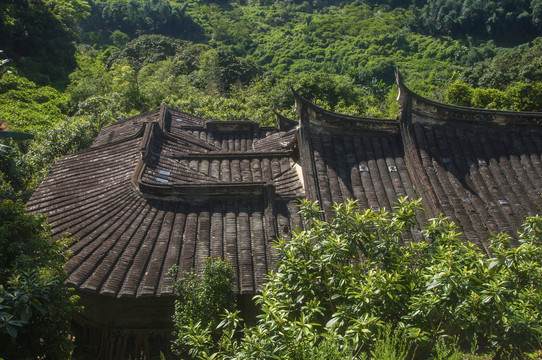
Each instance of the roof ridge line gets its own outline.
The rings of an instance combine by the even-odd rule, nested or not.
[[[142,113],[119,120],[109,125],[103,127],[103,128],[99,130],[106,129],[113,126],[117,125],[122,124],[131,120],[148,115],[154,112],[156,112],[160,110],[159,106],[158,108],[155,108]]]
[[[363,128],[372,130],[387,131],[398,131],[398,122],[396,119],[374,118],[343,114],[322,108],[311,101],[305,98],[298,93],[290,86],[290,89],[294,97],[296,111],[298,112],[302,105],[306,106],[308,111],[312,113],[307,124],[312,125],[322,126],[339,130],[344,130],[348,131],[354,128]],[[300,120],[300,126],[305,126],[304,122]]]
[[[511,110],[497,110],[462,106],[449,104],[429,99],[410,90],[403,82],[398,70],[396,68],[396,82],[399,88],[398,100],[400,108],[400,115],[403,108],[406,108],[406,102],[416,100],[418,103],[418,111],[431,116],[432,120],[437,121],[447,121],[482,124],[509,125],[517,125],[542,126],[542,112],[515,111]],[[433,107],[433,111],[428,110],[424,111],[419,109],[420,106]],[[447,115],[448,118],[438,117],[439,113],[441,115]],[[409,111],[415,111],[411,106]],[[531,118],[530,122],[527,118]],[[400,120],[403,117],[399,116]]]
[[[90,151],[97,150],[108,147],[113,145],[117,145],[128,141],[133,140],[143,135],[146,123],[143,123],[140,128],[136,133],[115,141],[109,142],[94,146],[89,147],[89,148],[77,151],[71,154],[69,154],[62,157],[69,156],[76,154],[85,153]]]

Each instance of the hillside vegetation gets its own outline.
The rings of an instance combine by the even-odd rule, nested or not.
[[[461,105],[531,111],[542,110],[542,40],[536,37],[542,28],[541,1],[403,1],[399,0],[375,1],[255,1],[75,0],[6,0],[0,6],[0,46],[2,58],[0,85],[0,118],[9,130],[29,132],[35,136],[35,141],[4,142],[0,171],[0,185],[3,197],[26,199],[58,156],[89,146],[101,127],[124,117],[154,108],[164,101],[174,107],[211,119],[254,120],[266,125],[274,124],[274,110],[294,117],[288,84],[320,106],[348,114],[394,118],[398,113],[393,69],[398,66],[410,88],[424,96]]]

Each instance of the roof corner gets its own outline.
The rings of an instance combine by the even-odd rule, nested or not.
[[[294,129],[298,124],[298,122],[288,118],[275,111],[274,112],[276,117],[276,121],[278,125],[280,131],[288,131]]]
[[[410,96],[411,92],[404,83],[398,67],[395,67],[395,73],[396,83],[398,87],[398,92],[397,101],[399,104],[399,111],[398,118],[400,122],[405,121],[410,118],[410,114],[411,106],[408,105],[411,100]]]

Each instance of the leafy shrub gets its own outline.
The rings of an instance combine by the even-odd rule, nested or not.
[[[517,83],[512,86],[508,88],[506,92],[510,99],[512,104],[511,107],[512,110],[521,111],[542,111],[542,82],[538,82],[533,84],[521,83]]]
[[[416,223],[415,218],[420,202],[401,199],[394,212],[358,211],[354,202],[335,205],[335,218],[328,222],[319,219],[319,205],[306,201],[300,210],[307,226],[307,230],[294,232],[291,241],[279,240],[278,247],[281,258],[276,271],[269,274],[267,283],[255,299],[261,310],[256,326],[240,328],[241,319],[229,312],[217,329],[223,332],[218,342],[210,334],[215,327],[185,327],[179,334],[193,350],[193,357],[218,358],[306,359],[320,347],[332,348],[338,353],[361,358],[372,352],[386,353],[392,356],[427,358],[433,355],[440,359],[445,354],[457,354],[454,343],[468,350],[479,347],[480,351],[493,351],[496,357],[521,358],[525,352],[541,349],[540,335],[542,331],[542,266],[542,217],[528,218],[519,234],[521,246],[511,247],[509,235],[500,234],[490,240],[492,255],[488,256],[472,244],[462,242],[454,225],[444,219],[431,219],[422,232],[425,242],[405,242]]]
[[[212,350],[199,346],[212,342],[218,342],[220,333],[217,329],[220,321],[220,315],[226,311],[234,311],[236,302],[236,296],[233,289],[235,279],[233,270],[228,263],[219,259],[214,260],[209,258],[205,263],[201,276],[197,276],[194,272],[183,273],[174,285],[174,292],[176,296],[174,321],[177,337],[173,344],[173,349],[179,351],[193,353]],[[199,332],[201,336],[191,337],[187,334]],[[169,273],[178,274],[178,268],[172,268]]]
[[[43,216],[26,214],[22,203],[5,200],[0,204],[0,357],[7,359],[24,359],[31,358],[68,359],[73,345],[69,337],[69,332],[72,315],[77,309],[75,303],[77,299],[72,290],[62,284],[67,276],[63,270],[63,266],[67,258],[67,249],[68,241],[64,239],[54,241],[50,236]]]
[[[446,101],[451,104],[462,106],[470,107],[472,105],[473,89],[466,84],[460,81],[455,81],[447,90],[446,97]]]

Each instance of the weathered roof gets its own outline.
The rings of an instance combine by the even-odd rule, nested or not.
[[[68,284],[84,291],[120,297],[162,296],[171,294],[168,268],[178,264],[181,270],[201,269],[206,258],[219,256],[230,261],[237,273],[237,290],[241,293],[254,293],[263,282],[265,273],[272,269],[278,258],[272,242],[278,237],[287,237],[291,229],[301,225],[296,209],[297,199],[304,197],[320,201],[325,219],[331,218],[333,203],[356,199],[360,209],[391,210],[399,197],[421,198],[426,212],[417,216],[420,222],[443,213],[459,225],[464,238],[486,249],[490,232],[506,231],[513,236],[526,215],[539,214],[542,204],[542,113],[520,113],[463,108],[434,102],[413,93],[398,79],[400,111],[398,119],[370,119],[342,115],[319,108],[294,92],[299,123],[279,116],[279,128],[261,127],[256,122],[208,121],[164,106],[104,128],[90,149],[61,158],[28,203],[30,211],[46,213],[56,237],[67,231],[79,240],[70,247],[74,254],[66,266],[69,276]],[[419,228],[405,241],[421,239]]]
[[[163,106],[159,109],[113,125],[104,129],[90,149],[62,158],[54,167],[27,205],[30,211],[46,213],[55,237],[67,231],[79,240],[70,247],[74,255],[65,266],[69,276],[68,284],[81,290],[120,297],[163,296],[171,294],[172,280],[167,271],[174,265],[179,265],[181,270],[201,269],[206,258],[219,256],[231,262],[236,269],[238,277],[237,285],[239,293],[254,293],[276,261],[273,240],[280,236],[287,236],[290,229],[300,224],[295,209],[298,198],[305,194],[297,172],[291,145],[296,131],[280,131],[274,128],[260,128],[256,122],[210,122]]]
[[[491,233],[505,232],[514,237],[526,216],[539,215],[542,207],[542,113],[486,110],[447,105],[426,99],[410,91],[398,77],[399,91],[401,136],[405,145],[405,160],[410,166],[411,177],[420,191],[426,211],[432,217],[442,213],[460,226],[465,238],[488,250],[487,240]]]
[[[542,202],[542,113],[499,111],[451,106],[426,99],[410,91],[398,76],[400,112],[397,120],[359,118],[338,114],[322,109],[294,93],[300,124],[298,140],[307,196],[321,202],[326,220],[331,217],[333,203],[354,199],[361,209],[390,210],[399,197],[422,198],[425,212],[417,217],[422,224],[429,218],[444,214],[458,225],[463,238],[489,251],[488,239],[492,233],[505,232],[514,237],[526,216],[539,215]],[[410,239],[420,240],[419,230],[415,228]]]
[[[333,204],[357,199],[358,209],[386,210],[390,212],[400,197],[419,198],[418,194],[414,187],[405,160],[404,151],[398,121],[394,119],[380,119],[362,118],[339,114],[320,108],[295,93],[296,109],[300,117],[300,134],[298,138],[301,162],[305,176],[305,186],[308,197],[312,200],[318,200],[322,206],[325,220],[329,220],[332,215]],[[418,240],[422,239],[418,228],[412,233],[412,238]],[[425,222],[423,214],[419,215],[419,222]]]

